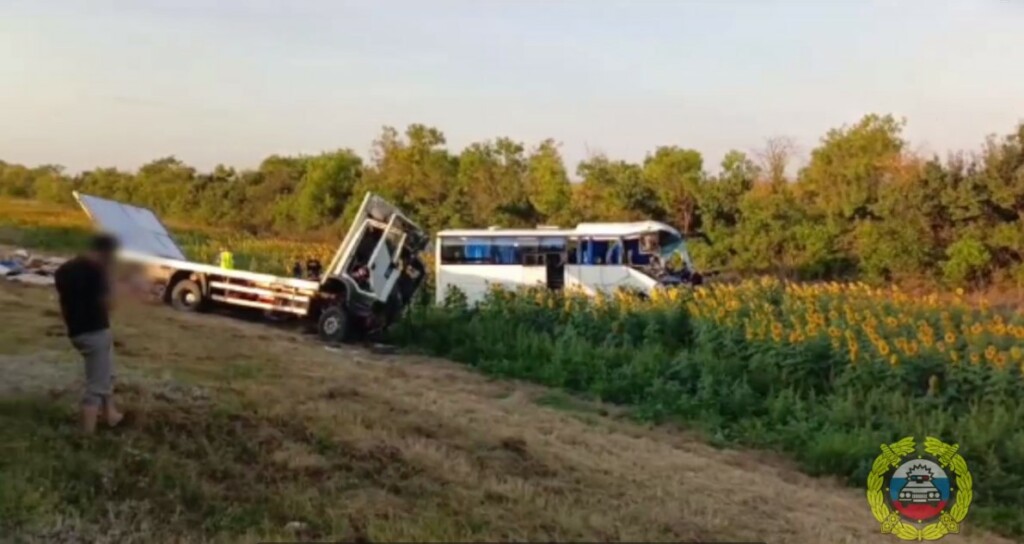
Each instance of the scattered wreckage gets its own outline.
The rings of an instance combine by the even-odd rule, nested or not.
[[[53,285],[54,281],[53,276],[57,268],[67,260],[64,258],[33,255],[24,249],[17,249],[9,254],[0,256],[0,277],[9,281],[37,285]]]

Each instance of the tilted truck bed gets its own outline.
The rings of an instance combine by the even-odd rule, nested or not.
[[[188,260],[167,229],[151,210],[76,192],[74,197],[99,230],[117,237],[121,245],[118,255],[120,261],[145,266],[149,279],[164,284],[167,289],[173,288],[173,280],[202,278],[204,294],[209,300],[242,306],[306,316],[311,302],[317,294],[320,284],[316,281],[234,269],[228,269],[215,265]]]
[[[210,301],[302,316],[315,322],[322,336],[333,341],[349,339],[351,330],[374,331],[383,329],[400,317],[425,278],[425,270],[419,255],[429,240],[423,230],[396,207],[377,195],[366,194],[350,227],[323,276],[317,281],[232,269],[188,260],[167,229],[151,210],[76,192],[74,196],[98,229],[113,235],[121,242],[119,260],[143,267],[148,284],[160,287],[164,300],[180,310],[197,311]]]

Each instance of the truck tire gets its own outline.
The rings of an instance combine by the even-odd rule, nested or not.
[[[335,305],[326,308],[322,311],[319,317],[317,330],[320,338],[326,342],[335,343],[341,343],[346,341],[349,337],[350,327],[348,315],[343,308]]]
[[[206,300],[199,285],[194,281],[185,279],[177,282],[174,286],[171,292],[170,300],[172,307],[180,311],[193,312],[201,311],[205,306]]]

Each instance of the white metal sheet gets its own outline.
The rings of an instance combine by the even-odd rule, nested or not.
[[[167,230],[151,210],[76,192],[75,197],[99,230],[118,238],[124,250],[157,257],[180,260],[186,260],[185,255],[177,245]]]

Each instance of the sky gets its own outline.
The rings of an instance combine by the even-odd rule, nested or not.
[[[0,0],[0,160],[29,164],[62,164],[72,172],[99,166],[134,167],[171,154],[206,171],[218,163],[253,168],[268,154],[308,154],[348,147],[365,156],[383,127],[421,123],[441,128],[454,152],[475,141],[505,136],[533,145],[548,137],[560,142],[569,167],[595,153],[637,162],[660,144],[700,149],[711,171],[729,149],[753,152],[772,136],[792,137],[805,157],[828,129],[850,124],[869,112],[888,113],[907,119],[906,135],[913,149],[929,153],[979,149],[986,135],[1010,133],[1024,115],[1024,0],[449,0]]]

